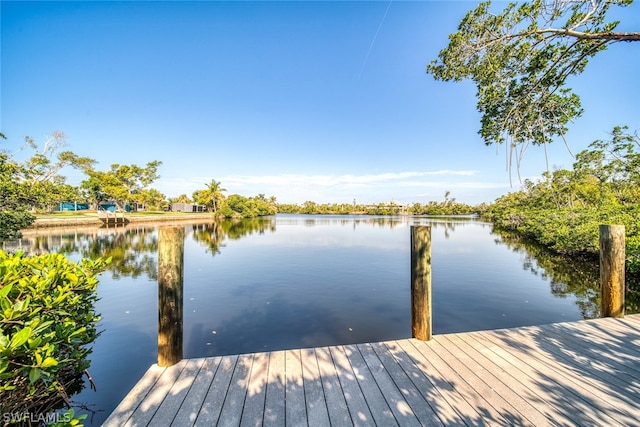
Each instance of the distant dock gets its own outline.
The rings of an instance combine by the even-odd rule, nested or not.
[[[98,217],[102,222],[103,224],[108,226],[113,225],[113,226],[124,225],[128,224],[129,222],[125,215],[125,211],[117,211],[101,210],[97,210]]]
[[[104,426],[214,426],[349,426],[489,425],[566,426],[640,426],[640,313],[620,319],[609,318],[527,327],[454,334],[436,335],[429,341],[406,339],[384,342],[279,351],[183,360],[165,369],[153,364],[105,422]]]

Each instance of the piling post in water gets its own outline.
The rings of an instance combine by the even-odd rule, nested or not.
[[[184,267],[184,227],[160,227],[158,233],[158,310],[159,314],[158,329],[158,366],[170,366],[180,361],[183,356],[183,289]]]
[[[411,307],[412,329],[412,336],[417,339],[427,341],[431,339],[432,335],[432,307],[431,284],[431,226],[411,226]]]
[[[600,225],[599,229],[600,235],[600,269],[601,291],[601,317],[610,317],[623,318],[625,310],[625,225]]]

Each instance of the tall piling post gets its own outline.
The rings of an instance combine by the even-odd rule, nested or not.
[[[432,335],[432,307],[431,284],[431,226],[411,226],[411,307],[412,329],[412,336],[417,339],[427,341],[431,339]]]
[[[601,292],[601,317],[610,317],[623,318],[625,310],[625,225],[600,225],[599,229],[600,235],[600,270]]]
[[[159,314],[158,329],[158,366],[170,366],[180,361],[183,356],[183,290],[184,268],[184,227],[160,227],[158,233],[158,310]]]

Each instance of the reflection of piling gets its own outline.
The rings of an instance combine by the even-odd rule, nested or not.
[[[431,339],[432,335],[432,308],[431,285],[431,226],[411,226],[411,306],[412,328],[412,337],[425,341]]]
[[[625,229],[624,225],[600,225],[599,229],[600,233],[600,269],[601,291],[601,313],[602,317],[615,317],[620,318],[624,317],[625,303]]]
[[[158,336],[158,366],[170,366],[181,360],[183,355],[183,286],[184,268],[183,264],[184,254],[184,228],[172,227],[160,227],[158,233],[158,307],[159,313]]]

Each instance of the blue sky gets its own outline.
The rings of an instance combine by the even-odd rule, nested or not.
[[[472,204],[488,202],[519,187],[516,176],[511,187],[503,148],[486,147],[477,134],[479,124],[473,84],[436,82],[425,71],[425,67],[447,43],[447,37],[476,1],[396,1],[332,1],[64,2],[1,1],[1,93],[0,130],[9,138],[0,147],[10,151],[19,147],[27,134],[40,143],[56,128],[65,132],[70,150],[98,161],[97,169],[107,170],[112,163],[144,165],[151,160],[161,160],[160,179],[152,185],[169,197],[192,193],[214,178],[231,194],[275,196],[281,203],[324,202],[373,203],[393,200],[408,203],[442,200],[447,190],[456,200]],[[640,128],[640,43],[615,44],[591,61],[586,71],[569,84],[581,95],[585,114],[572,125],[567,139],[574,154],[587,147],[592,140],[605,138],[614,125],[628,125],[633,131]],[[522,176],[536,179],[546,168],[543,149],[529,150],[520,171]],[[620,30],[640,31],[640,3],[619,11]],[[550,167],[571,167],[573,160],[562,142],[548,146]],[[78,171],[65,170],[69,183],[78,184],[83,177]]]

